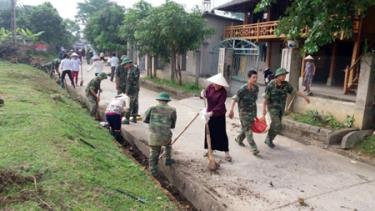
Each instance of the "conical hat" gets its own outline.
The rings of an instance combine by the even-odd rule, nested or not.
[[[229,87],[229,85],[225,78],[224,77],[222,73],[219,73],[207,79],[207,81],[208,81],[215,84],[220,85],[224,87]]]
[[[305,60],[314,60],[314,58],[310,55],[308,55],[308,56],[303,59]]]

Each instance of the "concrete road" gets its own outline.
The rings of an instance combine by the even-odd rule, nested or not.
[[[203,201],[206,193],[213,196],[229,210],[325,210],[329,211],[336,210],[356,210],[363,211],[374,210],[375,204],[375,167],[371,166],[313,146],[307,146],[283,136],[278,136],[275,141],[276,149],[270,149],[264,144],[265,134],[256,134],[255,139],[261,152],[259,157],[253,156],[249,147],[240,147],[233,141],[239,130],[239,121],[237,113],[234,120],[227,119],[227,131],[230,143],[230,152],[233,158],[233,162],[225,162],[224,153],[216,152],[214,157],[222,164],[217,174],[210,173],[207,169],[207,159],[203,158],[204,122],[199,119],[195,121],[189,129],[173,147],[173,155],[177,162],[175,170],[182,173],[186,179],[197,182],[208,191],[200,193]],[[170,104],[175,107],[178,115],[177,124],[174,134],[179,133],[184,127],[203,106],[203,102],[197,98],[189,98],[178,101],[174,99]],[[139,96],[140,106],[140,113],[144,112],[148,107],[157,103],[154,99],[157,93],[142,88]],[[103,94],[100,105],[104,106],[115,94],[114,83],[107,80],[102,83]],[[147,139],[147,125],[139,123],[135,125],[124,126],[124,130],[128,130],[141,139]],[[85,86],[94,74],[84,72]],[[78,88],[82,94],[83,88]],[[228,99],[228,109],[230,100]],[[304,203],[299,203],[303,199]]]

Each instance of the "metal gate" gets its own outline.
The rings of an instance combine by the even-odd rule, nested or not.
[[[259,66],[260,51],[258,46],[252,42],[244,39],[234,38],[232,39],[227,39],[222,41],[217,45],[211,49],[210,53],[212,56],[211,69],[217,69],[218,65],[219,50],[222,48],[231,49],[233,52],[232,64],[228,64],[230,69],[230,76],[232,80],[243,81],[247,81],[247,71],[251,69],[258,70]]]

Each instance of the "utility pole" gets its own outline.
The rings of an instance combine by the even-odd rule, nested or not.
[[[16,0],[10,0],[11,2],[11,25],[12,37],[12,41],[13,45],[16,45]]]

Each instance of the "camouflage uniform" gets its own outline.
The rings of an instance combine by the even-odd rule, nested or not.
[[[266,140],[266,144],[272,147],[273,145],[273,141],[277,134],[279,134],[281,130],[281,122],[284,111],[286,102],[287,94],[295,94],[295,91],[293,87],[286,81],[281,82],[281,84],[279,87],[276,83],[276,80],[272,80],[267,86],[265,92],[265,98],[267,101],[267,107],[272,121],[268,133]]]
[[[119,65],[117,70],[116,73],[116,87],[118,94],[125,93],[126,91],[126,85],[128,73],[128,70],[121,65]]]
[[[131,115],[132,117],[133,115],[133,121],[136,122],[136,116],[138,113],[138,105],[139,85],[140,72],[138,68],[134,66],[133,66],[128,69],[128,75],[126,83],[126,93],[129,97],[130,98],[129,111],[126,115],[126,119],[129,119]]]
[[[88,99],[89,103],[89,110],[91,115],[93,116],[97,115],[96,114],[98,103],[96,98],[90,91],[91,89],[94,93],[98,93],[100,90],[100,85],[101,81],[100,77],[95,77],[95,78],[91,80],[87,86],[86,90],[86,95]]]
[[[257,153],[258,152],[256,143],[254,141],[252,132],[250,129],[251,125],[252,125],[257,114],[257,107],[256,102],[259,90],[259,88],[256,84],[250,91],[247,86],[249,85],[245,84],[238,90],[236,95],[233,98],[234,101],[238,103],[238,107],[240,120],[241,124],[241,130],[240,134],[236,137],[236,142],[240,144],[241,145],[243,145],[243,141],[245,137],[255,153]]]
[[[161,105],[154,106],[148,109],[145,114],[145,118],[144,122],[149,124],[149,128],[150,134],[149,138],[150,152],[149,164],[152,175],[156,175],[158,170],[158,161],[162,146],[165,146],[166,157],[165,164],[170,166],[173,162],[171,155],[171,141],[172,135],[171,128],[175,128],[176,120],[177,117],[175,109],[166,104],[165,105],[159,104]]]

